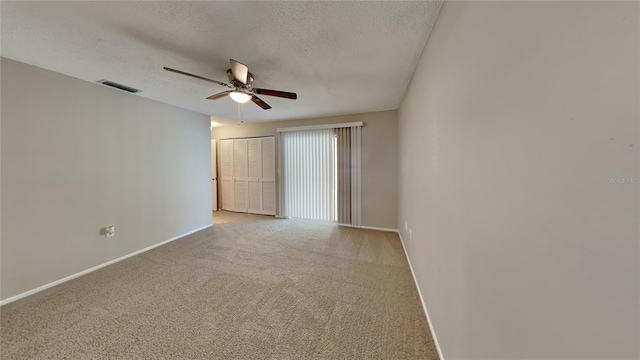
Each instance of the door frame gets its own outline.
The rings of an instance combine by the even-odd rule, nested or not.
[[[218,192],[217,169],[217,143],[215,139],[211,139],[211,169],[212,191],[212,211],[219,211],[218,202]]]

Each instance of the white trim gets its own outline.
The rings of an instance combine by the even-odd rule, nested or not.
[[[283,132],[300,131],[311,130],[328,129],[339,128],[354,127],[363,126],[363,121],[357,122],[344,123],[330,124],[323,124],[317,125],[301,126],[293,127],[277,128],[277,132]]]
[[[381,231],[398,233],[398,229],[385,228],[366,226],[348,224],[338,223],[339,226],[342,226],[354,228],[359,228],[364,229]]]
[[[99,265],[71,275],[36,288],[0,301],[0,306],[2,306],[15,301],[42,291],[52,287],[66,282],[89,273],[139,254],[160,246],[181,238],[213,226],[213,224],[210,224],[203,227],[196,229],[175,237],[150,246]]]
[[[444,355],[443,357],[442,351],[436,336],[427,308],[418,283],[405,246],[400,232],[401,231],[397,230],[398,235],[401,241],[402,246],[413,277],[414,282],[420,298],[427,320],[430,331],[436,348],[439,356],[439,360],[444,360]]]

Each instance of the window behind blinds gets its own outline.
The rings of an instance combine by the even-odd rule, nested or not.
[[[283,216],[312,219],[327,221],[337,221],[336,192],[336,147],[335,137],[332,129],[323,129],[321,130],[314,130],[287,132],[282,133],[282,145],[284,161],[283,165],[284,173],[284,199]]]

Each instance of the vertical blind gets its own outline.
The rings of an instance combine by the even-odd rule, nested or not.
[[[335,137],[332,129],[324,129],[320,130],[296,131],[282,133],[283,164],[284,176],[284,198],[283,215],[289,217],[313,219],[327,221],[336,221],[336,170]]]
[[[361,225],[361,126],[338,128],[334,129],[336,135],[337,145],[337,202],[338,222],[342,224]]]

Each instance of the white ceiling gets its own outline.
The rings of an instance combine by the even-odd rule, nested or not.
[[[90,81],[106,79],[143,90],[138,95],[212,116],[223,121],[237,118],[238,106],[229,97],[213,101],[204,98],[226,89],[211,83],[164,71],[166,66],[225,82],[230,57],[246,64],[255,77],[254,87],[296,92],[299,100],[291,100],[260,96],[274,108],[266,111],[251,102],[241,106],[245,121],[287,120],[397,109],[438,14],[442,3],[429,1],[367,2],[173,2],[151,1],[113,2],[99,1],[41,2],[1,2],[0,9],[1,56]]]

